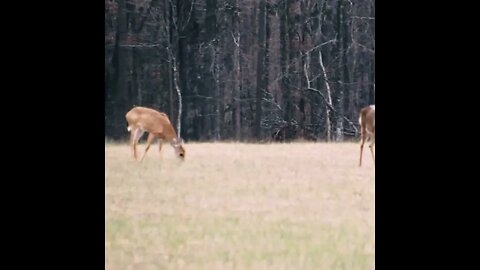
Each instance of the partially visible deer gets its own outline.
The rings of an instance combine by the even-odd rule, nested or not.
[[[371,105],[361,108],[360,113],[359,121],[361,128],[361,136],[360,155],[360,159],[359,166],[363,165],[362,164],[362,157],[363,147],[366,140],[371,142],[369,146],[372,156],[374,163],[375,163],[374,151],[375,137],[375,105]]]
[[[184,160],[185,156],[185,150],[182,145],[181,141],[178,137],[170,121],[168,116],[164,113],[145,107],[134,107],[125,115],[128,125],[127,129],[131,132],[130,144],[131,144],[134,159],[137,160],[136,146],[139,140],[145,131],[149,133],[146,147],[140,161],[141,163],[155,138],[158,138],[159,144],[159,152],[162,148],[162,140],[168,141],[175,150],[175,154],[181,159]]]

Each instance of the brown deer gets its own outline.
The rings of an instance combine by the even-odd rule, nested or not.
[[[159,152],[162,148],[162,141],[164,140],[168,141],[175,150],[175,155],[184,161],[185,155],[185,150],[182,145],[181,141],[178,137],[170,121],[168,116],[164,113],[145,107],[134,107],[125,115],[128,125],[127,130],[131,132],[131,136],[130,143],[132,148],[134,160],[137,160],[136,147],[140,138],[145,132],[149,133],[147,140],[147,144],[143,154],[139,162],[143,161],[146,154],[155,138],[158,138],[159,144]]]
[[[360,159],[359,166],[363,165],[362,164],[362,157],[363,147],[366,140],[371,142],[369,146],[372,156],[374,163],[375,163],[374,151],[375,137],[375,105],[371,105],[361,108],[360,113],[359,121],[361,128],[361,136],[360,155]]]

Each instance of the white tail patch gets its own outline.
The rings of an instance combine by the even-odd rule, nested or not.
[[[375,110],[375,105],[370,105],[370,108],[374,110]]]
[[[131,127],[129,125],[127,128],[128,131],[131,131]]]

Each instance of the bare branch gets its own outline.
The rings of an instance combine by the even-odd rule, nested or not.
[[[352,19],[362,19],[371,20],[375,20],[375,18],[373,17],[369,17],[355,16],[351,16]]]
[[[360,47],[361,47],[370,52],[373,53],[375,52],[373,49],[369,48],[364,45],[359,43],[356,41],[352,39],[352,43]]]
[[[274,102],[274,101],[269,99],[263,98],[262,100],[271,104],[275,105],[277,109],[283,112],[283,110],[278,103]]]
[[[177,13],[177,7],[172,0],[169,0],[170,4],[172,8],[172,12],[175,13]],[[178,19],[177,16],[172,16],[173,21],[172,21],[175,28],[176,29],[178,29],[177,22]]]
[[[309,64],[310,58],[308,54],[307,53],[306,59],[304,65],[304,72],[306,79],[307,84],[307,88],[311,88],[311,82],[308,75],[307,64],[309,65],[310,63]]]
[[[231,32],[231,33],[233,40],[237,47],[239,47],[240,46],[237,40],[236,40],[233,32]]]
[[[185,98],[194,98],[209,99],[215,99],[214,97],[202,95],[197,94],[193,95],[185,96]]]
[[[279,111],[283,112],[283,110],[279,104],[275,102],[274,98],[272,94],[273,93],[267,92],[269,91],[264,91],[264,96],[266,97],[262,98],[262,101],[268,102],[269,103],[275,105],[275,106]],[[267,98],[268,97],[270,98]]]
[[[327,89],[328,101],[327,101],[329,106],[331,106],[332,102],[331,97],[331,90],[330,86],[328,82],[329,81],[328,78],[325,67],[323,61],[322,53],[320,49],[319,54],[319,62],[322,69],[323,75],[324,76],[326,89]]]
[[[323,46],[333,42],[334,42],[338,41],[335,39],[337,38],[330,40],[322,43],[306,51],[305,54],[307,54],[316,49]]]
[[[141,43],[137,44],[121,44],[118,46],[123,47],[145,47],[149,48],[162,46],[162,44],[154,43],[149,43],[151,44],[145,43]]]
[[[192,12],[194,3],[195,3],[195,0],[193,0],[191,5],[190,9],[186,22],[183,24],[182,29],[183,31],[187,25],[191,17]]]
[[[327,99],[323,93],[317,89],[309,87],[305,89],[308,90],[309,90],[314,92],[320,95],[329,109],[333,112],[338,115],[338,113],[333,106],[330,103],[329,104]],[[356,133],[358,133],[358,129],[356,128],[356,124],[354,124],[351,120],[344,116],[343,117],[344,121],[345,120],[352,126]]]
[[[336,112],[333,106],[333,105],[330,104],[324,94],[319,90],[314,88],[309,87],[305,89],[308,90],[318,93],[323,99],[328,108],[333,111]]]
[[[326,104],[330,109],[331,110],[337,114],[339,114],[337,112],[332,105],[331,100],[330,98],[330,103],[320,90],[311,87],[311,82],[309,78],[308,73],[307,66],[309,65],[310,59],[308,54],[307,53],[307,57],[303,67],[304,69],[304,73],[306,78],[307,86],[307,90],[313,91],[319,94],[323,99]],[[350,124],[351,124],[357,134],[358,131],[356,127],[347,117],[343,116],[343,120],[344,119]],[[326,79],[326,73],[324,69],[324,75]],[[326,85],[328,85],[328,83],[325,79]],[[323,61],[321,61],[322,66],[323,65]]]

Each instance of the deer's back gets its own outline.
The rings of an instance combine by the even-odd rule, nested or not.
[[[152,131],[156,131],[163,130],[165,125],[170,125],[170,120],[166,114],[149,108],[143,107],[135,107],[129,111],[125,116],[127,121],[130,126],[136,126],[146,130]]]
[[[360,123],[361,125],[366,127],[366,129],[371,130],[369,131],[375,132],[375,109],[374,105],[372,106],[368,106],[361,109],[360,114]]]

